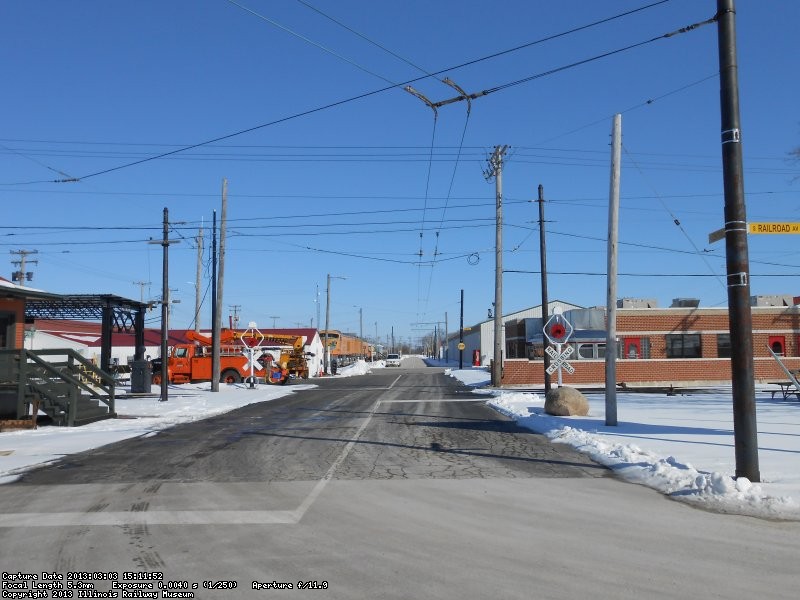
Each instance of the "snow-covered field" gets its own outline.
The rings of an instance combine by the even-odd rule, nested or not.
[[[603,393],[587,393],[591,413],[585,417],[555,417],[544,414],[544,399],[536,393],[488,389],[489,377],[484,368],[450,369],[448,374],[475,388],[476,394],[485,394],[489,404],[531,430],[545,434],[555,442],[570,444],[615,471],[618,476],[659,490],[673,498],[698,504],[708,509],[769,518],[800,520],[800,401],[772,398],[769,386],[757,388],[758,435],[761,484],[733,478],[735,464],[732,416],[732,395],[730,389],[714,389],[688,395],[671,396],[618,391],[618,427],[605,427],[605,402]],[[171,386],[168,402],[160,402],[158,398],[119,398],[116,407],[119,417],[75,428],[53,427],[0,433],[0,483],[12,481],[25,471],[68,455],[132,437],[149,435],[171,426],[216,415],[256,402],[269,401],[315,384],[295,383],[286,387],[261,385],[252,390],[245,384],[222,386],[217,394],[210,391],[210,384]],[[381,361],[370,365],[362,361],[340,370],[336,377],[360,375],[384,366]]]
[[[519,425],[546,435],[555,442],[568,444],[588,454],[596,461],[609,467],[621,478],[654,488],[676,499],[700,505],[711,510],[770,518],[800,520],[800,401],[783,399],[780,393],[771,399],[773,386],[760,386],[756,389],[759,456],[761,483],[752,483],[744,478],[734,479],[735,465],[732,396],[731,388],[717,388],[684,395],[675,395],[623,392],[617,392],[618,426],[605,426],[605,393],[585,393],[590,405],[590,415],[583,417],[557,417],[544,414],[544,397],[538,394],[507,390],[488,390],[489,374],[483,369],[453,369],[448,374],[476,388],[476,393],[491,394],[488,402],[498,410],[515,419]]]

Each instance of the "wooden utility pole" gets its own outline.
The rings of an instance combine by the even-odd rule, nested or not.
[[[731,359],[736,477],[745,477],[754,482],[760,482],[755,399],[752,328],[752,317],[750,303],[749,264],[743,176],[743,165],[739,107],[737,59],[734,0],[717,0],[717,7],[721,117],[721,138],[725,205],[724,209]]]
[[[169,303],[168,251],[169,245],[169,222],[168,209],[166,206],[163,211],[162,266],[162,291],[161,314],[161,372],[160,401],[168,401],[168,325]]]
[[[540,255],[541,299],[542,327],[546,323],[549,316],[549,305],[547,283],[546,249],[543,187],[540,183],[538,187],[539,221],[540,233]],[[550,358],[546,350],[549,345],[549,341],[546,336],[542,335],[543,348],[544,388],[546,393],[550,391],[551,387],[551,377],[548,369],[550,362]]]
[[[212,307],[212,363],[211,392],[219,392],[220,352],[220,347],[219,343],[221,330],[220,323],[220,309],[217,299],[217,217],[216,210],[214,210],[212,224],[212,268],[211,283],[212,287],[211,291]]]
[[[323,359],[323,374],[327,375],[328,373],[329,354],[328,339],[328,334],[330,319],[330,289],[331,275],[327,273],[327,284],[326,288],[327,292],[326,303],[326,314],[324,338],[323,342],[324,346]]]
[[[27,250],[21,249],[15,251],[11,249],[10,254],[20,256],[19,260],[11,260],[12,264],[19,265],[19,270],[12,272],[12,281],[24,286],[25,281],[31,281],[34,273],[26,271],[26,264],[38,264],[38,260],[28,260],[26,256],[33,254],[37,254],[39,250]]]
[[[219,240],[218,265],[216,281],[216,305],[213,317],[213,328],[216,335],[216,340],[215,345],[218,354],[219,352],[218,348],[221,329],[221,315],[223,304],[225,249],[225,243],[227,212],[227,179],[223,177],[222,184],[221,216]],[[217,361],[215,362],[212,355],[212,391],[214,387],[216,381],[216,391],[219,390],[220,367],[219,354],[217,356]]]
[[[464,313],[464,291],[465,290],[461,289],[460,296],[460,315],[459,338],[459,369],[463,369],[463,335],[464,329],[463,325]]]
[[[607,321],[605,363],[605,424],[609,426],[617,426],[616,377],[616,358],[617,354],[616,337],[617,260],[619,198],[620,190],[621,156],[621,114],[616,114],[613,119],[612,132],[612,148],[608,227],[607,260]]]
[[[168,207],[163,208],[163,228],[162,241],[151,240],[147,243],[162,245],[162,284],[161,307],[161,372],[161,392],[160,401],[168,401],[168,346],[169,324],[169,310],[170,300],[169,279],[168,275],[169,271],[168,250],[170,244],[179,243],[180,240],[169,240],[169,216]]]
[[[495,253],[496,259],[495,282],[494,322],[494,347],[491,378],[491,385],[498,388],[501,384],[502,374],[503,340],[502,331],[502,192],[502,177],[503,157],[509,146],[496,146],[489,163],[489,168],[485,173],[487,180],[494,176],[496,185],[496,244]]]
[[[195,327],[195,332],[199,333],[201,328],[200,314],[201,296],[202,268],[202,259],[204,247],[203,234],[203,227],[201,226],[196,239],[198,248],[197,257],[195,288],[195,313],[194,317]]]

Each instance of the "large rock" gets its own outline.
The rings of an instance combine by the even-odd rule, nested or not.
[[[584,416],[589,414],[589,405],[587,399],[579,390],[569,387],[552,388],[546,395],[544,410],[547,414],[559,416]]]

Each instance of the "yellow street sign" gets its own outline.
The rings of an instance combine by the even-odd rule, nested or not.
[[[458,350],[464,350],[466,346],[465,345],[463,342],[460,342],[457,347],[458,347]]]
[[[776,222],[774,223],[748,223],[749,234],[800,234],[800,223],[790,222]]]

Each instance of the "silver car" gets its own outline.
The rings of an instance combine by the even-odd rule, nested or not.
[[[399,354],[388,354],[385,363],[385,367],[400,367],[401,359]]]

